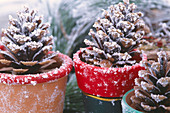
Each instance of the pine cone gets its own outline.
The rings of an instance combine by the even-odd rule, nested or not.
[[[53,37],[51,36],[47,36],[48,32],[49,24],[47,23],[42,23],[42,16],[38,16],[36,10],[31,10],[30,11],[28,7],[25,7],[23,11],[17,13],[18,19],[18,20],[13,18],[12,16],[9,16],[9,27],[6,29],[2,29],[3,36],[1,39],[2,44],[6,47],[7,51],[0,51],[0,53],[3,57],[0,61],[0,72],[4,72],[18,74],[27,74],[40,72],[52,63],[54,56],[56,56],[56,53],[53,53],[49,54],[49,51],[53,50],[52,49],[52,41]]]
[[[140,12],[134,12],[135,8],[136,10],[136,6],[134,3],[130,4],[128,0],[126,1],[124,0],[124,4],[120,3],[116,5],[115,6],[111,5],[108,10],[104,10],[103,15],[104,13],[104,18],[100,18],[95,22],[93,26],[96,30],[97,31],[90,30],[89,35],[94,39],[95,43],[86,39],[87,40],[84,40],[85,44],[93,48],[91,49],[82,49],[82,60],[90,64],[92,64],[103,67],[111,67],[129,65],[133,65],[136,61],[130,59],[135,55],[136,55],[141,53],[138,51],[132,51],[136,48],[142,43],[145,42],[142,38],[144,34],[145,23],[144,22],[141,18],[143,14]]]
[[[135,95],[131,97],[131,98],[134,108],[144,112],[162,113],[169,113],[170,111],[170,63],[168,63],[166,53],[162,51],[158,53],[158,62],[151,61],[149,62],[145,62],[144,64],[146,68],[146,70],[139,71],[139,77],[142,77],[140,78],[136,78],[135,81],[136,86],[134,87],[135,93]]]

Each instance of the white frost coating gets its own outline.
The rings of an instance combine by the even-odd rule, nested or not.
[[[118,83],[118,81],[113,81],[116,86]]]
[[[146,83],[147,82],[141,81],[141,85],[142,89],[145,89],[143,90],[148,91],[154,88],[154,85]]]
[[[115,105],[115,100],[112,100],[111,102],[114,107]]]
[[[89,81],[94,82],[96,80],[93,78],[89,78]],[[82,75],[82,73],[79,74]]]
[[[83,75],[85,76],[83,77],[88,77],[89,75],[89,73],[87,69],[84,69]]]
[[[34,42],[29,42],[25,43],[25,46],[27,46],[31,48],[32,49],[39,48],[43,46],[44,45],[40,42],[38,42],[32,41]]]
[[[135,85],[140,86],[140,83],[139,83],[137,78],[135,78]]]
[[[151,93],[152,100],[153,98],[157,103],[165,99],[167,99],[167,97],[163,95],[156,95]]]
[[[169,83],[170,85],[170,77],[163,77],[161,78],[156,82],[162,85],[164,87],[168,86]]]
[[[102,86],[102,83],[98,83],[97,86],[100,87]]]
[[[145,109],[143,110],[150,111],[154,109],[156,109],[156,107],[154,106],[152,107],[148,105],[145,105],[142,101],[141,106]]]
[[[48,75],[47,74],[43,74],[42,77],[44,78],[48,78]]]
[[[109,85],[105,82],[104,81],[104,86],[108,86]]]
[[[91,89],[90,84],[89,86],[86,82],[85,86],[87,89]]]
[[[37,83],[37,81],[31,81],[31,83],[34,87]]]
[[[99,101],[99,105],[102,105],[104,103],[101,101]]]
[[[129,74],[129,80],[130,80],[134,77],[134,73],[133,72]]]
[[[125,86],[126,85],[126,81],[122,81],[122,86]]]

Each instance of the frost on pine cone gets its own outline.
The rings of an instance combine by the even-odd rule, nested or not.
[[[90,64],[92,64],[103,67],[117,67],[115,66],[121,67],[125,65],[132,65],[137,62],[136,61],[131,59],[134,55],[138,55],[141,53],[138,51],[132,51],[136,48],[142,43],[146,41],[142,40],[144,33],[145,24],[143,20],[141,18],[143,14],[140,12],[134,12],[137,6],[133,3],[131,4],[130,5],[128,0],[123,2],[125,3],[120,3],[116,5],[111,5],[108,10],[104,10],[103,14],[105,18],[100,18],[95,22],[93,26],[96,30],[97,31],[90,30],[89,35],[94,39],[96,43],[93,42],[86,39],[84,40],[85,44],[93,48],[91,49],[81,49],[82,52],[81,59],[86,62]]]
[[[169,113],[170,111],[170,64],[167,60],[167,57],[165,52],[162,51],[158,53],[158,62],[151,61],[143,63],[145,64],[146,70],[143,70],[139,72],[139,77],[142,77],[140,78],[136,78],[135,81],[136,86],[134,87],[135,93],[135,95],[131,97],[131,98],[133,105],[132,105],[135,109],[146,112],[161,113],[161,112],[165,113]]]
[[[49,24],[47,23],[42,23],[42,16],[38,16],[36,10],[29,10],[29,8],[25,7],[23,11],[17,13],[18,19],[18,20],[13,18],[12,16],[9,16],[9,27],[6,29],[2,29],[3,36],[1,39],[2,44],[6,47],[7,51],[0,51],[0,53],[3,58],[0,59],[0,72],[10,73],[17,74],[26,74],[43,72],[43,70],[49,68],[50,64],[52,64],[54,60],[51,59],[55,59],[56,53],[50,53],[48,52],[52,50],[52,41],[53,37],[51,36],[47,36],[48,32]]]

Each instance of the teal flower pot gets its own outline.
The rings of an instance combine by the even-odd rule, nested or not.
[[[130,104],[132,103],[130,99],[131,96],[134,95],[134,89],[129,90],[128,93],[127,91],[123,97],[121,102],[122,106],[122,113],[144,113],[142,112],[137,110],[131,107]]]

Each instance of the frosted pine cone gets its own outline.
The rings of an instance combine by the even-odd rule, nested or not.
[[[169,113],[170,111],[170,63],[168,63],[166,53],[161,51],[161,52],[158,53],[158,62],[151,61],[149,62],[144,63],[146,68],[146,70],[143,70],[139,72],[139,77],[142,77],[140,78],[136,78],[135,80],[135,84],[138,85],[134,87],[135,93],[135,95],[131,97],[132,102],[134,107],[135,108],[139,110],[144,112],[159,113]]]
[[[18,15],[18,20],[13,18],[12,16],[9,16],[9,26],[7,29],[3,29],[2,32],[4,36],[1,39],[2,44],[6,47],[7,51],[0,51],[0,53],[3,57],[0,61],[0,72],[4,72],[18,74],[22,74],[35,73],[40,72],[45,68],[51,63],[52,63],[52,58],[57,55],[56,54],[56,53],[49,54],[49,51],[53,50],[52,49],[52,41],[53,37],[51,36],[47,36],[48,32],[49,24],[47,23],[42,23],[42,16],[38,16],[36,10],[29,10],[29,8],[25,7],[23,11],[24,12],[18,12],[17,17]]]
[[[111,67],[128,65],[132,65],[137,62],[136,61],[131,59],[134,55],[138,55],[141,53],[138,51],[132,51],[136,48],[141,44],[141,43],[146,42],[142,40],[144,33],[145,24],[143,20],[141,18],[143,14],[140,12],[134,12],[135,8],[136,10],[136,6],[134,3],[130,4],[128,0],[126,1],[124,0],[124,4],[120,3],[116,5],[115,6],[111,5],[108,10],[104,10],[103,14],[105,18],[100,18],[95,22],[93,26],[96,30],[94,31],[91,29],[89,33],[90,37],[91,35],[95,42],[95,43],[86,39],[87,40],[84,40],[85,44],[93,48],[91,49],[82,49],[83,54],[82,55],[82,60],[90,64],[92,64],[103,67]]]

